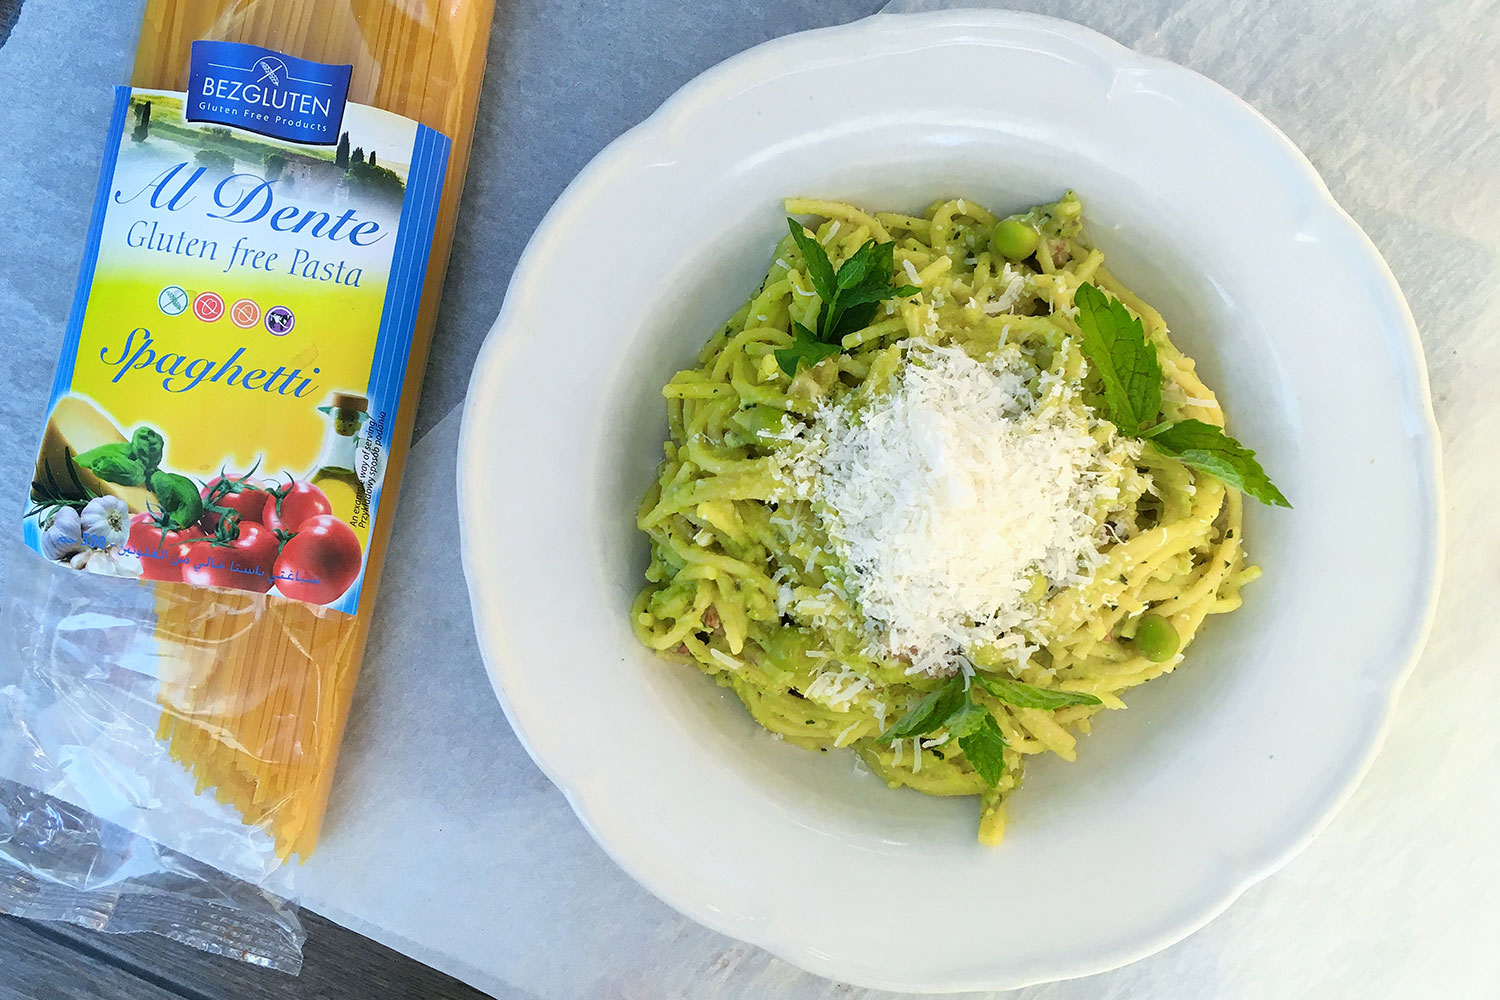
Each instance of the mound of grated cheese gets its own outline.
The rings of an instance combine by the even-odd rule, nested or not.
[[[972,359],[963,349],[911,341],[903,368],[890,389],[874,396],[861,391],[821,408],[789,454],[783,480],[797,496],[812,502],[847,575],[843,583],[863,614],[873,654],[910,662],[909,673],[952,674],[966,662],[961,654],[980,644],[995,645],[1023,664],[1033,651],[1040,610],[1034,598],[1037,573],[1059,588],[1084,582],[1102,559],[1099,548],[1109,539],[1099,513],[1118,497],[1124,467],[1139,447],[1096,433],[1100,426],[1067,381],[1034,368],[1012,348],[985,362]]]

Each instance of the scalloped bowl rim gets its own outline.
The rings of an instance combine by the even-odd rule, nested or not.
[[[1178,942],[1214,919],[1249,887],[1282,867],[1311,842],[1352,794],[1384,739],[1401,687],[1415,665],[1434,616],[1444,537],[1439,437],[1416,326],[1393,275],[1372,242],[1334,199],[1310,162],[1280,130],[1237,96],[1200,74],[1165,60],[1141,55],[1090,29],[1051,17],[1007,11],[958,10],[913,14],[879,14],[848,24],[802,32],[770,40],[718,64],[687,83],[647,119],[611,142],[576,176],[547,213],[519,258],[501,310],[475,362],[460,438],[459,510],[464,568],[485,668],[509,723],[537,765],[562,792],[585,827],[615,863],[656,896],[695,921],[759,947],[816,974],[874,988],[914,991],[1009,989],[1107,971],[1149,955]],[[1328,222],[1353,236],[1360,253],[1349,267],[1364,267],[1407,334],[1406,356],[1400,359],[1413,380],[1414,398],[1403,400],[1418,422],[1411,435],[1425,474],[1427,557],[1414,589],[1426,597],[1403,648],[1392,651],[1385,668],[1383,705],[1378,719],[1370,718],[1363,744],[1336,771],[1342,775],[1317,816],[1302,828],[1288,830],[1237,866],[1235,877],[1170,926],[1153,927],[1134,942],[1097,953],[1090,959],[1007,979],[1003,972],[981,978],[912,980],[895,976],[849,975],[845,967],[799,942],[779,937],[772,922],[739,922],[696,897],[685,887],[653,878],[636,861],[637,846],[614,843],[599,834],[595,808],[607,808],[570,783],[567,771],[535,750],[528,725],[506,692],[507,660],[518,669],[498,622],[486,619],[482,610],[492,568],[479,565],[474,554],[475,520],[487,484],[477,462],[462,461],[477,448],[474,414],[486,383],[500,375],[520,334],[511,328],[524,290],[537,279],[539,266],[532,251],[557,227],[573,202],[614,172],[642,166],[638,155],[667,140],[676,122],[713,98],[717,85],[755,64],[772,65],[783,50],[811,44],[846,45],[864,34],[877,34],[898,27],[902,30],[1015,31],[1062,37],[1091,50],[1117,74],[1125,70],[1151,74],[1158,86],[1168,83],[1177,94],[1221,105],[1224,113],[1242,116],[1246,129],[1257,130],[1305,187]]]

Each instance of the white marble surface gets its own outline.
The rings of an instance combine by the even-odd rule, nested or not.
[[[1490,785],[1500,773],[1500,731],[1483,708],[1500,700],[1500,636],[1492,608],[1500,594],[1499,448],[1500,304],[1500,1],[1329,0],[1323,3],[1210,0],[1018,0],[1013,6],[1077,19],[1139,50],[1192,66],[1250,101],[1306,151],[1337,197],[1377,242],[1405,289],[1423,335],[1446,452],[1449,535],[1444,591],[1431,644],[1404,694],[1384,749],[1353,799],[1310,849],[1200,932],[1158,955],[1109,974],[1016,992],[1032,998],[1482,997],[1500,995],[1500,803]],[[493,64],[462,225],[377,627],[357,698],[323,847],[305,874],[307,905],[508,1000],[512,998],[873,998],[881,995],[832,984],[689,923],[640,889],[606,859],[508,731],[478,661],[453,542],[456,403],[521,245],[552,199],[591,155],[701,69],[765,37],[870,13],[879,0],[770,0],[752,5],[671,0],[509,0],[491,49]],[[20,25],[0,56],[0,91],[47,94],[46,100],[0,102],[0,128],[11,154],[0,177],[0,324],[8,354],[0,385],[0,479],[21,495],[79,254],[111,84],[125,76],[139,1],[28,0]]]

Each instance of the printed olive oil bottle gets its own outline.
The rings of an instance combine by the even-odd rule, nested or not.
[[[363,544],[368,535],[370,502],[370,494],[366,483],[374,479],[377,472],[378,450],[367,447],[362,431],[368,419],[368,400],[363,396],[345,393],[335,393],[329,406],[319,408],[330,416],[331,422],[320,457],[309,480],[328,497],[332,513],[350,525]]]

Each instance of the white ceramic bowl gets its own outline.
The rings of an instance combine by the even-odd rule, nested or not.
[[[711,69],[598,156],[564,192],[528,245],[473,376],[460,452],[463,549],[481,646],[496,690],[515,731],[607,852],[647,888],[692,918],[836,980],[903,990],[1005,988],[1099,971],[1139,958],[1187,935],[1303,847],[1349,793],[1368,763],[1429,621],[1440,545],[1438,444],[1414,324],[1388,269],[1295,148],[1253,110],[1209,81],[1066,22],[1010,13],[967,11],[882,17],[776,40]],[[648,555],[633,516],[658,460],[666,423],[659,388],[755,286],[784,227],[781,197],[803,193],[913,210],[939,195],[976,197],[1003,214],[1071,188],[1084,198],[1089,231],[1118,274],[1160,309],[1223,399],[1235,434],[1258,450],[1296,510],[1248,512],[1247,545],[1266,571],[1235,615],[1212,621],[1178,673],[1130,693],[1130,711],[1105,715],[1073,764],[1033,760],[1000,849],[975,844],[975,803],[889,790],[841,753],[811,754],[769,739],[734,700],[693,669],[657,659],[636,644],[626,619]]]

